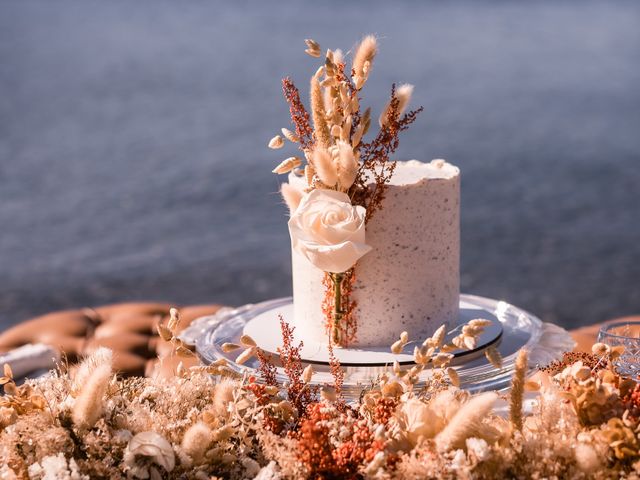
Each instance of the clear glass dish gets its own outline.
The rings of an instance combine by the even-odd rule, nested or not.
[[[497,369],[490,364],[482,353],[463,357],[455,365],[463,388],[473,392],[508,389],[518,350],[524,347],[529,350],[530,366],[543,365],[561,357],[562,353],[573,348],[574,342],[565,330],[555,325],[543,322],[533,315],[506,302],[462,293],[460,300],[461,308],[472,308],[482,311],[476,316],[481,317],[483,311],[488,318],[496,318],[502,326],[502,333],[499,339],[493,343],[503,357],[503,368]],[[225,308],[212,315],[195,320],[180,336],[188,344],[195,345],[197,354],[204,364],[210,364],[223,357],[229,362],[229,366],[239,372],[256,370],[259,362],[254,358],[242,365],[234,363],[237,352],[226,353],[221,350],[221,345],[226,342],[238,343],[247,323],[257,316],[293,303],[292,298],[288,297],[235,308]],[[371,384],[387,367],[378,365],[344,366],[345,374],[343,389],[347,399],[357,399],[363,388]],[[314,382],[321,385],[334,383],[328,365],[314,363]],[[283,383],[287,380],[282,368],[277,367],[277,379]],[[422,373],[421,381],[427,379],[431,372],[427,369]],[[261,339],[255,338],[259,345]]]

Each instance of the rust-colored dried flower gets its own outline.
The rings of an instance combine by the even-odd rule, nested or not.
[[[304,342],[299,342],[298,346],[294,346],[294,329],[280,315],[280,323],[283,342],[282,347],[277,348],[281,363],[289,380],[287,386],[287,396],[298,412],[299,416],[303,415],[307,407],[314,399],[315,390],[311,388],[303,381],[302,376],[304,369],[301,359],[300,352]]]
[[[374,422],[382,425],[386,425],[390,419],[394,415],[399,404],[399,397],[391,397],[385,396],[383,397],[379,397],[376,401],[374,410],[373,414],[373,418]]]
[[[387,116],[387,120],[373,141],[360,144],[360,155],[361,165],[352,190],[353,202],[367,207],[367,222],[375,212],[382,207],[386,189],[394,173],[396,162],[390,160],[390,156],[395,152],[399,145],[399,133],[407,129],[415,120],[417,116],[423,109],[413,110],[402,116],[398,115],[399,107],[399,101],[395,94],[395,84],[392,88]],[[373,187],[369,188],[369,182],[374,181]]]
[[[308,150],[313,144],[313,129],[311,128],[309,115],[304,106],[300,98],[299,91],[288,77],[282,80],[283,93],[290,107],[291,118],[296,130],[296,135],[300,142],[301,147]]]

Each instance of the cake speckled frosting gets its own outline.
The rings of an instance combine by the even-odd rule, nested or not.
[[[374,248],[356,264],[356,277],[352,297],[357,303],[355,314],[358,327],[356,338],[351,347],[388,346],[398,339],[401,331],[408,331],[414,340],[423,339],[430,335],[441,325],[454,326],[458,318],[459,290],[459,211],[460,173],[458,168],[442,160],[434,160],[428,163],[412,160],[398,163],[380,210],[376,211],[366,226],[366,243]],[[322,306],[325,290],[323,283],[324,273],[296,251],[292,250],[294,313],[293,323],[298,338],[324,343],[328,341]],[[288,179],[292,185],[304,188],[303,180],[292,173]]]

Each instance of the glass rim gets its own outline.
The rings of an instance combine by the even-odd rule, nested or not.
[[[640,341],[640,336],[631,337],[631,336],[620,335],[615,333],[612,333],[608,330],[618,327],[632,325],[640,325],[640,320],[624,321],[622,320],[614,322],[601,326],[599,330],[599,334],[607,335],[607,336],[619,338],[624,339],[629,339],[636,340]]]

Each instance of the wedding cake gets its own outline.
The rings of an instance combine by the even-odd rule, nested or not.
[[[388,346],[398,339],[402,331],[411,332],[418,340],[430,336],[442,323],[452,327],[458,321],[459,288],[459,194],[460,176],[457,168],[441,160],[424,163],[413,160],[405,162],[399,162],[384,200],[384,207],[372,217],[366,228],[366,242],[373,248],[357,262],[353,298],[356,304],[354,314],[358,322],[358,327],[354,340],[349,344],[354,347]],[[293,248],[292,253],[294,309],[293,323],[299,338],[322,342],[327,340],[324,314],[322,308],[324,293],[323,280],[324,272],[315,266]],[[289,184],[302,187],[303,179],[292,173],[289,178]]]
[[[283,79],[283,92],[289,104],[294,131],[285,128],[268,143],[271,149],[282,149],[286,139],[297,145],[304,157],[289,156],[272,171],[278,174],[288,174],[288,182],[283,184],[281,191],[290,211],[289,227],[292,250],[294,313],[291,322],[301,340],[347,347],[388,347],[408,331],[417,340],[430,336],[442,325],[453,327],[458,319],[459,289],[459,200],[460,174],[458,168],[442,160],[396,162],[390,158],[397,148],[399,133],[408,128],[422,108],[406,112],[413,90],[411,85],[392,86],[390,98],[378,117],[379,132],[368,141],[364,140],[371,127],[371,109],[360,109],[361,91],[368,78],[377,50],[376,38],[368,35],[356,46],[349,69],[340,50],[328,50],[323,64],[310,79],[310,115],[301,101],[298,90],[290,79]],[[307,54],[320,57],[320,46],[312,40],[307,40]]]

